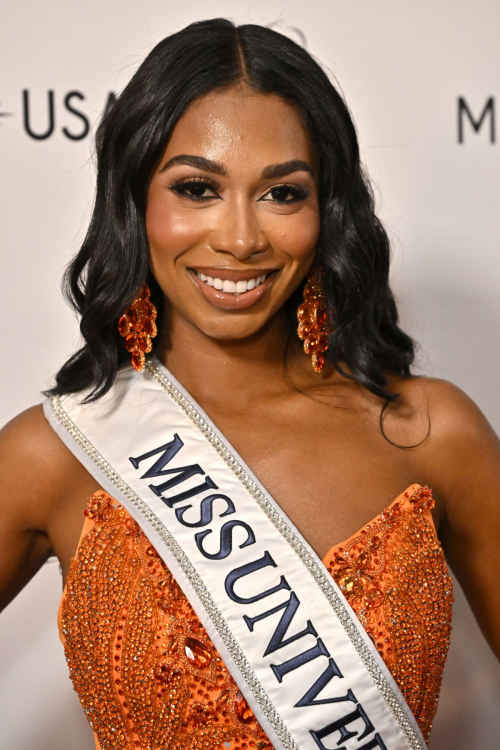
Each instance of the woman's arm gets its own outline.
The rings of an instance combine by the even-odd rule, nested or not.
[[[50,511],[51,500],[55,491],[53,471],[54,456],[52,432],[44,417],[40,405],[24,412],[9,423],[0,431],[0,597],[0,609],[4,608],[30,580],[52,553],[52,546],[47,533],[47,521]]]
[[[433,489],[443,498],[445,511],[440,531],[440,535],[447,560],[464,591],[476,618],[486,638],[500,660],[500,440],[478,406],[461,390],[447,381],[428,380],[426,385],[431,421],[431,432],[426,451],[425,470],[431,478]]]

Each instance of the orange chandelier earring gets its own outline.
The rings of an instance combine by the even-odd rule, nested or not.
[[[330,328],[328,323],[326,306],[321,283],[321,276],[325,274],[323,268],[312,271],[303,289],[303,302],[297,309],[298,324],[298,336],[303,342],[305,354],[312,355],[312,367],[318,374],[322,370],[325,360],[324,353],[328,348],[328,335]]]
[[[124,339],[125,348],[131,355],[131,362],[134,369],[139,372],[143,370],[145,363],[145,354],[152,351],[152,338],[157,335],[157,329],[156,322],[157,312],[156,308],[150,300],[150,288],[144,283],[137,297],[130,306],[118,320],[118,331]]]

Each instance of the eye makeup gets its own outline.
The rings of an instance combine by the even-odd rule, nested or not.
[[[207,189],[216,192],[220,186],[217,182],[208,178],[188,178],[176,181],[169,186],[169,189],[191,200],[200,201],[212,200],[215,196],[204,196],[203,194]],[[271,202],[283,205],[295,203],[307,199],[310,195],[310,191],[306,188],[293,184],[287,184],[283,184],[271,187],[260,200],[265,202]],[[266,195],[279,193],[284,194],[291,194],[292,198],[287,200],[275,198],[271,201],[264,201]]]

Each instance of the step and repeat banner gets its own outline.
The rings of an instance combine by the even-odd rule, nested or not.
[[[91,210],[94,186],[93,135],[97,121],[155,43],[194,20],[224,15],[238,23],[270,24],[306,46],[342,89],[358,128],[364,162],[374,182],[379,213],[389,230],[393,245],[392,276],[404,326],[421,344],[417,370],[455,382],[476,401],[498,432],[500,428],[499,374],[500,370],[500,229],[498,220],[500,148],[500,6],[496,0],[314,0],[223,1],[127,0],[23,0],[2,5],[0,29],[0,281],[3,319],[0,330],[2,348],[0,424],[40,400],[40,391],[51,383],[53,374],[79,343],[77,321],[61,297],[60,282],[63,269],[84,236]],[[55,619],[62,588],[58,562],[51,559],[0,617],[0,750],[93,750],[93,739],[70,682]],[[465,750],[496,747],[500,733],[500,670],[457,586],[452,644],[430,747],[436,750]]]

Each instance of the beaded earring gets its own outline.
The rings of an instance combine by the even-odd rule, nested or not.
[[[118,331],[124,339],[125,348],[131,353],[131,362],[134,369],[139,372],[143,370],[145,363],[145,354],[152,350],[152,343],[151,339],[157,335],[156,319],[157,311],[150,299],[150,288],[144,283],[137,297],[130,306],[118,320]]]
[[[329,328],[327,318],[327,313],[321,283],[321,277],[324,273],[323,269],[316,269],[310,275],[303,289],[303,302],[297,309],[298,324],[298,336],[304,343],[304,350],[306,354],[312,355],[312,367],[316,372],[320,373],[325,363],[324,353],[328,348],[328,336]]]

